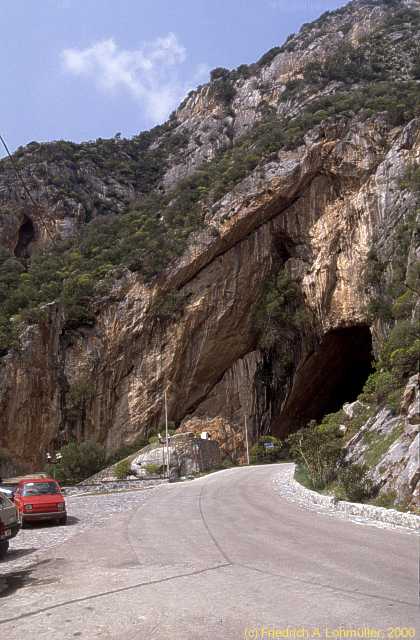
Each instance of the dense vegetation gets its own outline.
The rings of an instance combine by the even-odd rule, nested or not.
[[[20,147],[13,156],[17,168],[22,171],[29,167],[31,179],[46,180],[52,189],[51,196],[57,198],[69,197],[81,202],[88,208],[93,205],[89,204],[90,174],[93,168],[96,176],[109,180],[117,180],[124,184],[133,186],[137,193],[148,193],[156,187],[167,169],[171,154],[176,152],[188,142],[186,136],[175,130],[177,122],[175,118],[162,125],[157,126],[130,139],[122,138],[120,134],[110,139],[99,138],[95,141],[78,144],[64,140],[50,143],[42,143],[32,142],[25,147]],[[93,204],[99,213],[109,213],[99,197]],[[10,166],[4,162],[0,164],[0,171],[10,171]]]
[[[291,276],[286,267],[282,267],[278,272],[270,276],[265,284],[261,295],[256,304],[254,315],[254,323],[259,336],[258,343],[261,349],[270,350],[286,339],[293,340],[297,332],[302,329],[307,318],[303,305],[302,295],[299,285]]]
[[[104,448],[94,442],[88,441],[81,443],[71,442],[64,446],[60,451],[62,456],[61,460],[55,464],[46,465],[46,471],[60,482],[68,484],[72,484],[77,483],[100,471],[105,466],[106,458],[106,454]]]
[[[108,455],[105,448],[95,442],[91,441],[78,442],[72,441],[60,448],[61,459],[56,464],[47,464],[45,470],[52,475],[54,475],[58,481],[67,484],[74,484],[83,481],[106,467],[117,463],[114,472],[117,478],[123,479],[130,473],[130,461],[126,459],[148,444],[148,437],[140,437],[131,445],[127,445],[123,446]]]
[[[272,436],[267,435],[259,438],[257,442],[252,447],[250,451],[250,460],[251,464],[268,464],[276,462],[280,460],[283,454],[284,449],[283,444],[280,440]]]

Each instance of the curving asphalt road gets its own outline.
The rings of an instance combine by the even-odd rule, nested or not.
[[[414,534],[359,525],[308,511],[278,496],[272,483],[278,467],[271,466],[238,468],[216,473],[192,482],[162,486],[136,510],[116,515],[101,526],[77,534],[60,545],[46,550],[34,565],[18,572],[7,572],[7,563],[2,563],[3,578],[8,587],[0,596],[0,637],[9,640],[73,639],[78,638],[111,640],[182,640],[284,638],[412,638],[419,618],[418,601],[418,537]]]

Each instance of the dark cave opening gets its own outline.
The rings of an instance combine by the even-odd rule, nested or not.
[[[372,370],[373,355],[371,334],[368,326],[361,325],[330,331],[325,335],[315,351],[309,355],[296,372],[292,388],[281,412],[275,419],[272,426],[272,432],[281,437],[304,426],[311,420],[320,421],[324,415],[339,410],[344,403],[354,401],[362,390],[365,383]]]
[[[31,248],[30,246],[33,241],[35,237],[35,229],[33,223],[31,219],[25,216],[24,220],[19,230],[18,239],[14,252],[14,255],[18,258],[29,258],[31,253]]]

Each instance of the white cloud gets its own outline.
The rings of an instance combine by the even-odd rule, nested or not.
[[[107,93],[127,92],[143,106],[146,115],[152,123],[162,121],[177,105],[191,84],[180,80],[177,68],[186,60],[186,50],[179,42],[175,34],[170,33],[166,36],[158,38],[152,42],[146,43],[138,49],[130,50],[120,48],[113,38],[99,41],[84,49],[65,49],[61,54],[63,66],[66,71],[77,76],[84,76],[93,80],[97,87]]]

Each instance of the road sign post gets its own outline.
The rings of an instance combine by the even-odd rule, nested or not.
[[[245,422],[244,420],[245,428],[245,436],[246,446],[247,462],[248,466],[250,464],[249,451],[248,433],[247,424],[247,418],[245,414]]]

